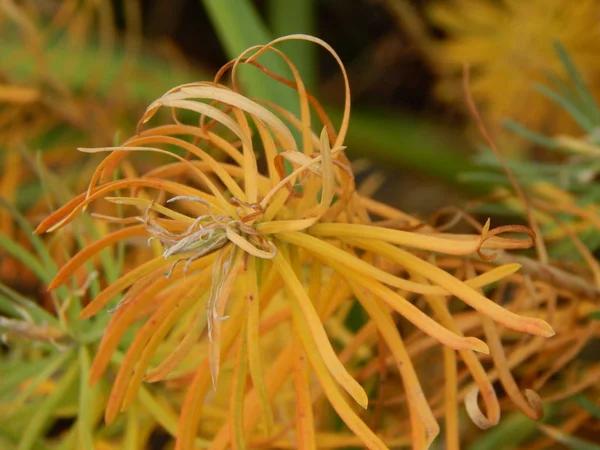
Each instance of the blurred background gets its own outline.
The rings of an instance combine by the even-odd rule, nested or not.
[[[74,144],[81,145],[82,133],[96,145],[110,144],[117,131],[128,137],[136,119],[147,104],[169,88],[183,82],[210,78],[224,63],[252,45],[265,43],[274,37],[294,33],[309,33],[324,39],[338,52],[348,69],[352,90],[353,116],[348,144],[350,156],[368,159],[381,176],[370,181],[373,192],[383,179],[389,180],[378,194],[411,211],[429,213],[466,195],[479,193],[479,187],[462,183],[457,175],[469,168],[473,145],[479,138],[471,132],[472,120],[467,113],[460,79],[463,61],[472,65],[473,92],[487,121],[508,154],[520,153],[529,146],[499,130],[503,119],[512,118],[541,131],[561,132],[573,129],[573,120],[533,89],[533,84],[562,69],[552,47],[560,39],[576,62],[583,62],[587,81],[597,82],[597,64],[592,57],[597,41],[598,4],[594,1],[534,0],[526,2],[494,0],[211,0],[23,1],[5,0],[0,11],[2,56],[0,63],[0,144],[4,149],[17,144],[50,152],[54,146],[61,158],[76,158]],[[343,98],[342,79],[334,60],[311,44],[295,43],[283,47],[297,64],[311,90],[324,101],[334,117]],[[251,95],[280,97],[275,85],[273,93],[261,92],[262,84],[248,79],[245,87]],[[577,34],[588,25],[589,34]]]
[[[564,45],[592,90],[599,81],[597,60],[599,4],[595,1],[535,0],[524,2],[509,0],[124,0],[107,1],[5,0],[0,8],[2,57],[0,63],[0,144],[4,149],[17,144],[48,151],[55,147],[60,158],[77,158],[74,149],[84,135],[96,145],[109,145],[117,132],[127,137],[143,108],[167,89],[183,82],[208,79],[226,62],[251,45],[263,44],[275,37],[293,33],[308,33],[324,39],[338,52],[347,67],[352,88],[353,116],[348,143],[349,153],[353,158],[368,158],[370,170],[382,174],[369,182],[369,189],[411,211],[429,213],[450,202],[481,192],[481,186],[463,183],[458,175],[470,169],[472,151],[480,137],[471,132],[473,122],[466,111],[461,76],[463,62],[471,66],[473,93],[483,115],[507,154],[519,155],[531,150],[532,144],[501,129],[504,119],[513,119],[539,132],[557,134],[578,129],[565,111],[535,89],[533,84],[561,76],[564,70],[552,47],[557,41]],[[343,98],[342,79],[334,60],[311,44],[295,43],[281,46],[295,61],[310,89],[324,102],[334,118]],[[279,86],[268,87],[249,76],[244,87],[252,95],[282,99],[291,95]],[[376,188],[387,178],[381,192]]]

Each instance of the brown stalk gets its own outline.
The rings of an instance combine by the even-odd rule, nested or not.
[[[493,151],[500,163],[512,186],[523,205],[527,218],[529,224],[535,234],[535,244],[538,255],[542,263],[548,264],[548,255],[543,240],[543,236],[537,222],[533,216],[529,202],[523,191],[519,185],[514,175],[506,163],[501,152],[489,133],[481,116],[478,111],[471,93],[470,84],[470,76],[469,67],[466,62],[463,66],[463,86],[465,93],[466,101],[470,112],[474,119],[483,138]]]
[[[524,256],[514,255],[498,250],[495,254],[496,258],[488,263],[496,265],[502,265],[512,263],[519,263],[522,267],[520,273],[532,276],[534,279],[546,282],[556,287],[567,290],[574,294],[581,295],[593,299],[600,299],[600,289],[583,278],[547,264]],[[469,258],[479,260],[478,255],[469,255]]]

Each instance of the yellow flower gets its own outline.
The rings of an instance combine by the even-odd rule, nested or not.
[[[405,298],[410,295],[456,296],[481,313],[511,329],[547,337],[555,333],[545,320],[515,314],[483,296],[478,289],[517,271],[518,264],[504,265],[462,281],[419,256],[423,251],[465,256],[486,249],[529,248],[532,239],[501,238],[499,232],[524,230],[508,227],[490,231],[488,222],[480,235],[445,235],[426,227],[415,233],[392,228],[412,218],[357,194],[352,173],[343,145],[350,118],[349,85],[343,64],[331,47],[317,38],[302,35],[286,37],[249,50],[219,72],[214,82],[191,83],[172,89],[150,105],[142,117],[137,134],[119,147],[83,150],[110,153],[99,166],[87,190],[42,222],[36,232],[52,231],[65,225],[89,204],[101,199],[138,208],[136,215],[112,220],[126,225],[86,248],[61,269],[50,288],[64,284],[79,267],[102,249],[140,235],[160,243],[158,256],[130,271],[110,285],[82,310],[82,319],[99,314],[117,295],[128,290],[112,315],[90,373],[96,382],[110,365],[111,356],[127,330],[139,319],[145,319],[119,367],[106,411],[108,423],[135,399],[141,383],[170,379],[189,380],[181,410],[176,449],[192,449],[203,418],[202,434],[212,429],[203,422],[217,420],[218,428],[210,432],[211,448],[256,446],[260,440],[254,431],[261,417],[268,442],[285,434],[287,420],[273,414],[274,397],[293,379],[295,447],[312,449],[325,431],[316,426],[312,398],[322,392],[349,429],[370,449],[384,449],[396,436],[377,436],[348,403],[340,387],[364,409],[368,406],[368,395],[343,363],[352,355],[337,355],[323,324],[356,298],[389,348],[404,383],[415,439],[427,447],[439,431],[391,312],[397,312],[433,338],[453,349],[489,353],[487,344],[476,338],[464,336],[449,317],[441,325]],[[337,132],[314,97],[307,93],[294,65],[273,46],[282,40],[299,38],[320,44],[334,56],[344,74],[346,99],[342,123]],[[259,65],[257,58],[270,50],[283,58],[294,75],[294,81],[267,74],[297,90],[301,113],[298,119],[278,106],[247,98],[238,91],[235,75],[240,64]],[[120,163],[143,152],[166,154],[177,160],[136,177],[110,181]],[[230,401],[225,412],[209,410],[211,381],[214,390],[228,389]],[[173,111],[172,123],[144,129],[144,125],[165,106]],[[287,340],[267,341],[278,352],[276,357],[261,350],[272,330],[283,325]],[[176,114],[183,110],[200,113],[200,123],[184,124]],[[401,267],[401,275],[394,275],[380,268],[381,258]],[[319,136],[312,129],[311,106],[321,122]],[[210,154],[217,150],[228,156],[228,162],[217,162]],[[220,82],[227,68],[232,72],[231,88]],[[301,139],[297,142],[292,131],[295,127]],[[387,227],[373,223],[378,216]],[[179,156],[175,149],[183,150],[188,157]],[[313,373],[320,385],[311,383]],[[228,377],[219,377],[225,367]]]
[[[475,98],[483,104],[484,111],[495,123],[508,118],[516,120],[537,130],[547,129],[554,133],[566,132],[575,129],[573,121],[562,108],[556,105],[532,88],[534,83],[548,84],[548,74],[562,77],[564,71],[554,49],[554,43],[558,41],[564,45],[593,92],[599,93],[600,67],[596,57],[600,49],[600,3],[594,0],[571,1],[567,0],[452,0],[434,2],[428,9],[428,14],[434,24],[443,29],[449,36],[440,43],[435,55],[443,76],[437,93],[444,99],[456,101],[465,97],[461,84],[462,67],[465,62],[472,66],[472,90]]]

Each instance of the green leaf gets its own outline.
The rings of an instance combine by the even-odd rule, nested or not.
[[[57,384],[55,388],[50,395],[48,395],[38,408],[27,426],[23,431],[22,437],[17,450],[27,450],[32,449],[44,432],[56,411],[55,410],[63,399],[74,386],[78,371],[78,367],[74,363],[68,370]]]
[[[192,71],[172,60],[147,52],[136,54],[134,58],[120,45],[116,43],[112,52],[105,58],[106,53],[94,42],[88,42],[83,45],[72,45],[65,40],[50,36],[45,41],[44,55],[50,74],[69,87],[72,92],[90,91],[89,80],[95,75],[91,72],[98,63],[100,53],[104,62],[102,66],[102,82],[95,87],[94,93],[97,97],[105,98],[116,92],[120,96],[119,100],[131,103],[147,104],[175,85],[197,80],[203,76],[196,71]],[[30,53],[27,41],[14,34],[3,32],[0,38],[0,53],[3,57],[0,61],[0,71],[7,73],[9,79],[18,80],[22,83],[35,83],[35,58],[26,56]],[[72,67],[76,70],[65,70],[66,67]]]
[[[600,320],[600,311],[596,311],[591,313],[587,316],[591,319],[596,320]]]
[[[556,243],[549,252],[552,258],[569,260],[579,262],[583,262],[583,259],[574,243],[566,236],[562,241]],[[589,250],[593,252],[600,244],[600,233],[595,229],[590,227],[589,229],[580,231],[578,234],[580,239]],[[548,227],[542,231],[543,235],[547,230],[549,231],[556,228],[556,226]],[[570,219],[563,219],[562,222],[566,222]]]
[[[347,328],[354,333],[358,332],[370,319],[358,301],[354,300],[346,317],[344,323]]]
[[[132,404],[134,405],[129,406],[127,413],[127,422],[124,440],[122,446],[123,450],[135,450],[141,447],[139,441],[140,440],[139,421],[140,420],[137,413],[137,404]]]
[[[2,299],[14,302],[16,306],[25,310],[36,323],[48,322],[54,325],[58,325],[58,320],[51,314],[36,303],[11,288],[0,282],[0,294],[4,294],[6,297],[0,296],[0,299]]]
[[[49,283],[51,279],[51,274],[42,264],[38,259],[22,246],[3,233],[0,232],[0,247],[5,250],[28,268],[32,270],[45,284]]]
[[[591,120],[568,99],[549,88],[543,85],[537,84],[533,86],[537,91],[567,111],[576,122],[585,130],[589,133],[593,132],[594,126]]]
[[[499,216],[508,216],[514,218],[518,218],[522,217],[522,212],[512,209],[504,205],[500,204],[481,204],[474,208],[473,208],[472,212],[488,217]]]
[[[516,448],[537,432],[539,423],[528,418],[520,412],[515,412],[503,416],[502,420],[496,427],[489,429],[467,447],[467,450],[511,450]],[[547,422],[551,419],[555,409],[552,404],[545,404],[543,422]]]
[[[407,169],[440,178],[465,189],[472,189],[458,183],[458,174],[473,168],[472,163],[468,161],[469,151],[467,146],[458,135],[447,129],[421,119],[381,110],[356,110],[352,112],[346,143],[348,153],[362,156],[397,165]],[[332,106],[325,106],[334,124],[339,123],[341,111]]]
[[[50,171],[46,166],[39,153],[35,165],[36,172],[40,180],[57,199],[64,203],[69,199],[74,196],[61,182],[60,177]],[[82,308],[79,296],[71,292],[66,287],[61,286],[57,291],[61,298],[68,303],[67,316],[74,335],[80,337],[82,331],[81,326],[84,322],[79,319],[79,314]],[[94,239],[99,239],[100,235],[92,219],[89,216],[83,215],[72,224],[73,236],[76,240],[81,250],[87,245],[82,232],[82,227]],[[120,266],[116,262],[110,249],[103,249],[100,253],[100,257],[102,264],[102,273],[106,276],[109,283],[114,282],[118,277]],[[100,290],[99,280],[93,279],[90,288],[92,295],[96,295]],[[98,320],[91,322],[103,328],[108,320],[108,316],[105,320]],[[85,267],[90,275],[94,267],[91,262],[87,262]]]
[[[109,283],[116,281],[119,277],[122,265],[115,259],[111,250],[107,248],[100,251],[100,258],[102,263],[103,273],[106,276]],[[44,165],[42,160],[38,160],[38,165],[40,178],[45,179],[47,184],[51,185],[56,193],[61,187],[60,178],[56,175],[50,172]],[[94,239],[98,240],[101,236],[95,222],[90,216],[83,214],[76,225],[82,225],[84,230]],[[87,244],[79,227],[74,227],[73,233],[78,243],[80,249],[86,248]],[[66,198],[63,203],[64,203],[75,195],[66,190],[62,193]],[[92,282],[98,292],[99,292],[99,285],[97,279]],[[93,268],[90,262],[86,266],[90,273]]]
[[[14,318],[27,319],[30,317],[26,312],[19,308],[7,297],[0,295],[0,313],[5,316]]]
[[[93,429],[93,424],[91,419],[91,415],[93,408],[95,389],[89,386],[90,358],[89,351],[86,346],[80,346],[78,355],[80,375],[79,380],[79,399],[78,418],[77,423],[80,448],[87,450],[94,450]]]
[[[33,228],[27,219],[16,209],[2,198],[0,198],[0,207],[5,208],[11,215],[25,234],[40,258],[42,262],[53,275],[57,271],[56,266],[45,244],[41,238],[33,233],[34,232]]]
[[[221,43],[224,47],[227,55],[232,59],[238,57],[243,51],[252,46],[266,44],[272,40],[272,36],[265,25],[251,2],[247,0],[202,0]],[[267,82],[264,74],[255,67],[242,67],[240,71],[240,77],[247,92],[252,96],[272,101],[293,112],[297,111],[298,107],[295,94],[293,90],[279,83],[271,81]],[[289,78],[290,72],[283,60],[271,52],[260,57],[260,62],[272,71]]]
[[[150,414],[159,424],[173,436],[177,436],[177,432],[178,426],[177,417],[163,406],[148,390],[142,387],[139,391],[138,397],[141,404],[149,415]],[[197,438],[195,442],[198,447],[209,447],[211,442],[204,439]]]
[[[559,42],[555,42],[555,50],[563,65],[567,71],[570,79],[573,83],[576,91],[590,115],[592,119],[596,124],[600,123],[600,110],[599,110],[592,92],[590,91],[569,55],[565,47]]]
[[[46,363],[43,368],[36,372],[38,375],[33,376],[28,383],[18,394],[11,403],[15,405],[16,408],[26,403],[29,398],[35,391],[39,385],[46,381],[56,373],[73,355],[73,353],[69,351],[65,351],[61,353],[57,352],[53,357],[46,359]]]
[[[541,425],[538,427],[546,434],[551,437],[558,442],[563,444],[572,450],[600,450],[600,446],[592,442],[573,436],[567,434],[557,428]]]
[[[16,446],[14,442],[8,437],[4,436],[0,433],[0,448],[7,450],[11,450],[16,449]]]
[[[535,163],[526,161],[509,160],[506,163],[510,169],[520,175],[531,177],[534,176],[539,178],[546,177],[550,174],[554,174],[559,170],[564,169],[564,165]],[[500,172],[502,166],[497,158],[489,149],[485,148],[484,150],[478,153],[474,160],[480,166],[497,168]]]
[[[600,407],[597,403],[593,402],[590,398],[582,394],[579,394],[572,397],[572,400],[581,407],[591,413],[596,419],[600,420]],[[600,319],[600,312],[591,314],[598,314],[598,319]]]
[[[48,364],[52,364],[54,357],[47,357],[39,360],[20,361],[14,364],[8,364],[3,361],[1,370],[0,371],[0,396],[3,398],[12,396],[19,385],[37,373],[43,370]]]
[[[507,129],[516,134],[526,139],[547,149],[552,150],[560,150],[560,146],[552,139],[535,132],[529,129],[523,125],[515,121],[511,120],[506,120],[502,123]]]
[[[51,450],[71,450],[77,448],[75,444],[77,436],[77,428],[73,427],[62,434],[61,437],[60,442],[55,444]]]
[[[272,34],[276,37],[299,33],[311,35],[315,33],[316,6],[314,0],[270,0],[268,4],[269,14],[269,21]],[[317,48],[313,43],[288,41],[281,44],[280,48],[292,61],[297,67],[308,90],[314,93],[317,86]]]
[[[493,187],[506,187],[511,185],[505,175],[497,173],[481,172],[465,172],[459,174],[457,178],[459,182],[464,183],[468,183],[477,184],[478,186],[483,185],[487,189],[491,191]]]

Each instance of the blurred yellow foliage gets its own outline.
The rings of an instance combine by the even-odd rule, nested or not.
[[[600,90],[600,64],[596,56],[600,48],[600,2],[593,0],[525,0],[453,0],[432,2],[427,11],[430,21],[448,34],[447,38],[441,41],[435,49],[435,61],[442,75],[437,91],[440,98],[450,101],[462,99],[464,94],[460,84],[463,63],[467,63],[473,68],[472,87],[474,97],[483,103],[484,113],[494,122],[508,118],[516,120],[536,130],[557,133],[573,131],[575,125],[566,112],[532,88],[535,83],[545,83],[549,74],[559,74],[565,72],[552,46],[557,41],[564,45],[593,92]]]

